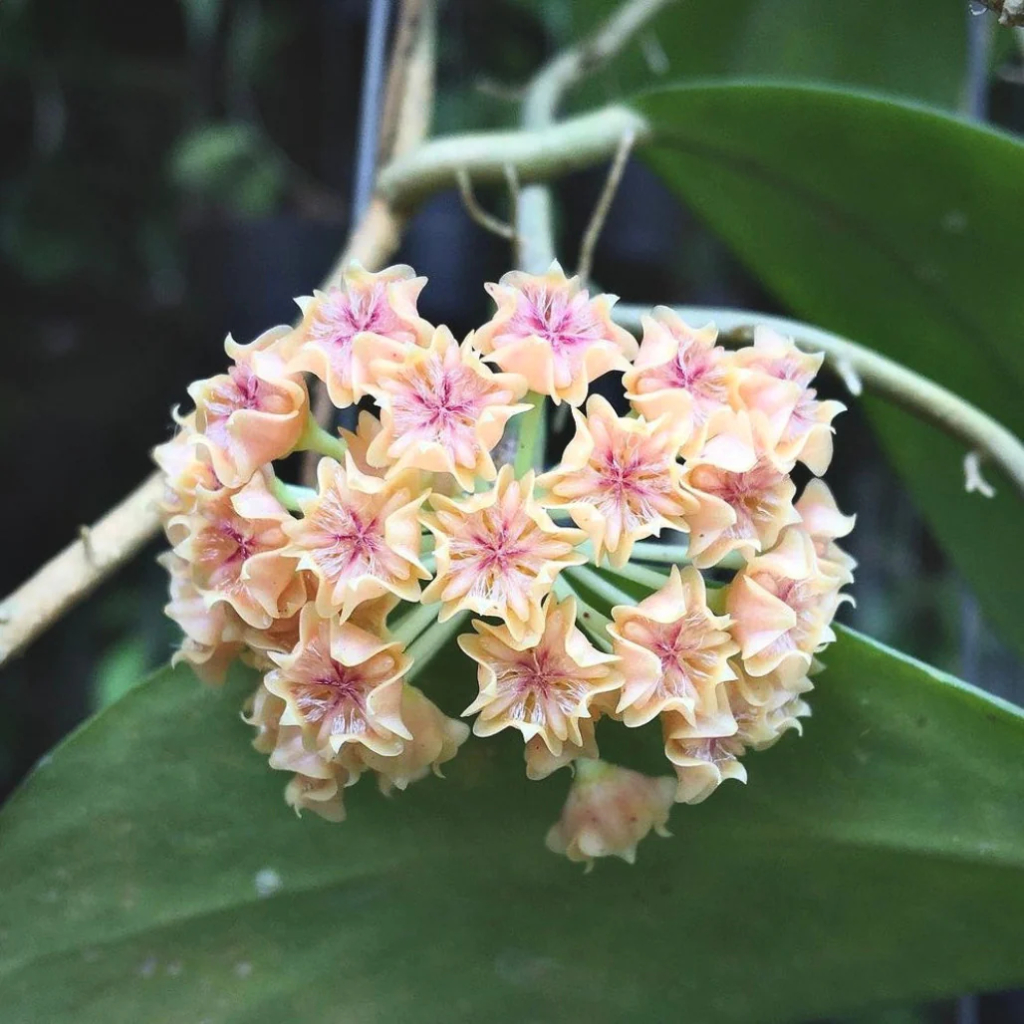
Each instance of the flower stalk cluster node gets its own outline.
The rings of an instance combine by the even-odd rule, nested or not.
[[[347,789],[369,773],[385,795],[440,771],[469,739],[513,729],[522,736],[526,774],[539,781],[568,766],[573,776],[563,815],[547,836],[548,847],[576,861],[614,855],[633,862],[638,842],[652,830],[664,836],[672,804],[704,801],[726,779],[746,780],[745,754],[769,747],[810,713],[805,699],[856,563],[838,544],[853,528],[820,478],[831,458],[837,402],[820,400],[812,385],[821,361],[769,329],[757,330],[753,346],[731,352],[719,346],[713,324],[694,329],[663,307],[645,319],[639,344],[610,319],[614,296],[590,294],[555,263],[545,275],[512,272],[487,288],[498,306],[491,320],[461,341],[420,317],[416,303],[426,281],[404,266],[371,273],[354,264],[335,287],[302,300],[299,326],[273,328],[246,346],[227,339],[228,371],[189,387],[195,410],[175,415],[178,431],[153,453],[167,481],[162,506],[171,596],[166,610],[185,634],[175,658],[215,685],[238,658],[263,674],[243,713],[272,768],[290,774],[284,798],[295,809],[342,821]],[[656,778],[600,760],[599,730],[644,729],[664,754],[666,774]],[[476,667],[478,687],[458,704],[424,670],[433,658],[458,659],[460,650]],[[353,409],[354,429],[323,430],[310,413],[308,377],[320,379],[336,409]],[[301,449],[321,453],[315,490],[279,480],[280,462]],[[545,464],[547,407],[565,402],[575,421],[560,456]],[[592,382],[621,373],[621,401],[589,393]],[[800,463],[814,476],[799,495],[791,474]],[[648,538],[682,534],[660,550]],[[450,718],[434,701],[450,702],[462,715]]]

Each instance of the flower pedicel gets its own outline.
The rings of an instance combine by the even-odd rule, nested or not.
[[[288,773],[286,803],[336,822],[345,819],[344,791],[370,773],[385,794],[440,772],[468,740],[511,729],[522,735],[526,774],[539,781],[568,766],[574,777],[562,817],[548,832],[547,846],[573,860],[635,856],[637,843],[652,830],[665,836],[671,805],[705,800],[726,779],[746,780],[745,753],[768,747],[810,713],[805,698],[855,563],[837,544],[853,527],[819,477],[830,463],[836,402],[819,400],[811,384],[821,361],[772,331],[758,330],[752,347],[726,351],[712,325],[693,328],[662,307],[645,319],[640,344],[612,321],[613,296],[590,294],[556,264],[543,276],[514,272],[487,288],[498,306],[493,318],[461,341],[418,316],[417,298],[426,282],[406,266],[371,273],[354,264],[335,287],[299,302],[304,315],[297,328],[275,327],[246,346],[227,339],[228,372],[190,386],[195,411],[175,416],[178,433],[153,453],[167,480],[161,510],[172,551],[161,558],[172,578],[168,612],[185,634],[175,658],[215,685],[238,658],[263,674],[244,711],[272,768]],[[656,778],[600,760],[597,731],[638,728],[659,723],[667,774]],[[463,720],[443,713],[423,668],[440,650],[476,662],[479,692],[463,694]],[[322,380],[336,409],[362,404],[350,430],[325,431],[310,414],[309,376]],[[547,403],[570,405],[576,425],[561,454],[545,462],[544,431],[535,429]],[[274,464],[300,449],[320,453],[316,489],[283,483]],[[593,380],[621,371],[623,402],[588,394]],[[815,475],[799,495],[790,475],[799,462]],[[653,546],[663,530],[683,535],[686,545]]]

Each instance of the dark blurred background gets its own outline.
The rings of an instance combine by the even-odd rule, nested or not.
[[[4,313],[0,394],[4,487],[0,592],[8,592],[145,476],[150,447],[170,435],[170,406],[184,400],[187,383],[221,369],[225,332],[245,341],[269,325],[293,319],[292,298],[315,287],[343,245],[349,217],[369,0],[4,0],[0,5],[0,296]],[[1018,702],[1024,702],[1024,673],[982,621],[977,605],[936,547],[854,407],[841,421],[830,481],[844,508],[860,516],[852,545],[860,564],[851,623],[877,637]],[[162,614],[166,582],[151,547],[0,674],[0,796],[9,792],[33,762],[85,716],[113,699],[169,656],[176,637]],[[784,313],[718,242],[635,160],[630,165],[598,249],[594,279],[629,300],[728,305]],[[449,0],[441,6],[436,132],[503,126],[516,119],[515,88],[593,12],[567,0]],[[415,218],[398,258],[431,278],[420,309],[462,332],[489,315],[482,284],[508,269],[507,245],[474,225],[454,193],[438,196]],[[1013,36],[953,3],[956,31],[948,53],[929,43],[917,69],[912,55],[897,54],[910,94],[950,91],[962,113],[1024,130],[1024,70]],[[703,74],[779,73],[890,85],[821,58],[822,6],[787,2],[735,4],[730,44],[701,54]],[[561,255],[569,267],[603,179],[601,169],[559,182]],[[874,1020],[1021,1020],[1019,1002],[993,997],[954,1006],[894,1010]],[[750,66],[778,30],[767,8],[802,28],[776,67]],[[612,71],[586,87],[583,96],[603,101],[633,89],[636,76]],[[640,46],[650,76],[680,68],[655,37],[645,37]],[[500,209],[502,197],[483,193],[484,202]]]

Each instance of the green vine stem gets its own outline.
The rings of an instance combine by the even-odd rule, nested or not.
[[[738,345],[751,343],[755,326],[764,324],[792,338],[802,350],[825,353],[827,366],[839,375],[854,396],[866,389],[931,423],[966,446],[965,470],[968,489],[992,493],[981,479],[977,463],[979,459],[987,460],[1002,471],[1020,497],[1024,499],[1024,442],[1000,423],[958,395],[903,365],[853,341],[797,321],[738,310],[707,307],[679,307],[674,310],[688,323],[716,322],[724,343]],[[639,334],[642,328],[641,317],[650,311],[645,307],[633,305],[617,305],[612,312],[619,325]]]
[[[664,586],[668,579],[667,574],[632,562],[628,562],[624,565],[613,569],[609,567],[602,567],[596,572],[609,576],[615,576],[649,589],[653,592]]]
[[[411,647],[425,631],[429,629],[435,621],[440,607],[437,603],[424,605],[422,604],[413,606],[400,621],[393,632],[393,638],[402,643],[407,647]]]
[[[331,434],[320,425],[314,415],[310,413],[307,418],[303,431],[293,450],[298,451],[311,451],[334,459],[344,465],[346,447],[345,442],[340,438]]]
[[[687,545],[675,545],[641,541],[633,545],[633,557],[641,561],[670,565],[683,565],[690,564]]]
[[[506,182],[506,168],[512,167],[521,181],[529,183],[550,180],[570,172],[599,164],[613,155],[625,134],[635,132],[638,142],[651,139],[650,125],[640,114],[624,106],[612,105],[543,128],[457,134],[431,140],[383,169],[378,179],[380,195],[394,208],[403,212],[412,212],[426,199],[440,190],[458,187],[460,175],[475,184]],[[521,201],[528,196],[529,188],[523,188],[519,201],[519,234],[536,239],[546,228],[528,227],[524,221]],[[547,270],[553,251],[540,269]],[[527,262],[521,259],[520,264],[525,270]]]
[[[301,512],[303,503],[315,497],[317,492],[313,489],[298,485],[287,484],[275,475],[271,475],[267,482],[268,489],[271,493],[285,509],[294,512]]]
[[[530,132],[550,132],[564,95],[589,73],[620,52],[657,13],[666,6],[669,0],[631,0],[617,9],[591,37],[557,55],[534,78],[525,94],[521,120],[523,128]],[[555,237],[553,223],[553,204],[550,188],[543,185],[529,185],[521,191],[518,203],[519,258],[521,269],[531,273],[544,273],[555,256]],[[645,121],[631,111],[629,121],[619,115],[620,124],[605,124],[601,127],[611,131],[608,141],[614,140],[606,156],[618,149],[622,139],[631,135],[637,143],[648,138],[651,130]],[[570,127],[568,122],[561,122],[555,131],[561,135]]]
[[[582,587],[573,586],[569,578],[562,575],[555,582],[555,594],[561,601],[570,595],[575,599],[577,610],[576,623],[600,649],[606,652],[612,651],[612,643],[606,631],[612,620],[587,601],[581,593]]]
[[[520,478],[532,468],[541,468],[546,433],[545,428],[545,417],[547,404],[545,396],[531,393],[526,400],[532,403],[532,408],[519,417],[519,429],[514,466],[515,477]]]
[[[405,677],[410,681],[445,647],[448,642],[465,624],[469,613],[461,610],[443,623],[436,621],[436,606],[433,611],[434,619],[429,626],[407,648],[406,652],[414,663]]]
[[[575,566],[565,570],[564,574],[571,583],[580,585],[608,606],[609,610],[620,605],[632,606],[636,603],[635,599],[608,579],[590,567],[584,566]]]

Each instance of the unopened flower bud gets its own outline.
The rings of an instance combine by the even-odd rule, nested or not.
[[[549,849],[578,862],[587,862],[589,871],[595,857],[617,856],[632,864],[635,860],[637,844],[653,829],[661,836],[669,836],[666,826],[676,790],[676,779],[669,777],[655,778],[598,760],[580,759],[576,764],[576,774],[560,819],[549,831],[546,842]]]

